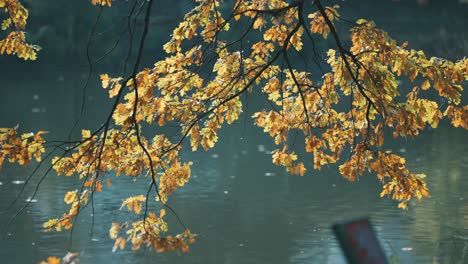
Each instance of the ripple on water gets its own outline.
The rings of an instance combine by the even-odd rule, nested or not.
[[[17,185],[20,185],[25,183],[25,181],[19,180],[15,180],[10,183]]]
[[[35,199],[31,198],[33,197],[28,197],[25,201],[29,203],[35,203],[39,200]]]

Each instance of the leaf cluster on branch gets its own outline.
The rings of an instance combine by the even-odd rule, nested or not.
[[[6,31],[11,28],[13,28],[9,34],[3,39],[0,38],[0,54],[11,54],[16,56],[25,60],[35,60],[37,57],[37,53],[41,48],[36,45],[28,44],[26,41],[26,33],[24,32],[29,14],[28,10],[23,6],[19,0],[0,0],[0,8],[7,14],[7,18],[3,20],[1,27],[2,31]]]

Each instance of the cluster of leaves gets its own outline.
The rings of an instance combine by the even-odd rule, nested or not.
[[[45,151],[44,145],[45,141],[41,136],[47,132],[41,131],[37,132],[36,134],[32,133],[26,133],[19,136],[17,131],[18,127],[13,128],[0,128],[0,170],[6,158],[8,158],[9,163],[17,163],[24,166],[28,166],[30,162],[34,159],[38,162],[42,161],[41,160],[41,156]]]
[[[189,244],[195,243],[195,235],[191,233],[189,229],[186,229],[184,233],[173,236],[162,236],[162,234],[168,231],[167,223],[162,219],[166,214],[165,209],[161,209],[159,216],[152,212],[141,220],[132,222],[131,224],[127,222],[121,224],[113,222],[109,234],[110,238],[116,240],[112,251],[114,252],[119,248],[124,249],[126,242],[129,241],[132,245],[132,250],[138,250],[142,245],[146,245],[152,247],[158,252],[171,251],[177,249],[184,253],[189,252]],[[129,210],[139,214],[142,204],[147,199],[142,195],[140,196],[132,197],[125,200],[122,206],[127,206]],[[122,230],[126,230],[127,238],[120,236],[119,235]]]
[[[29,44],[26,41],[26,34],[24,31],[29,13],[27,9],[23,6],[19,0],[0,0],[0,8],[2,8],[7,15],[7,18],[2,21],[1,28],[4,32],[12,28],[12,29],[6,37],[0,40],[0,54],[11,54],[16,56],[25,60],[35,60],[37,57],[37,53],[40,49],[40,46]]]
[[[384,131],[392,131],[394,137],[415,137],[428,126],[436,128],[443,117],[449,118],[454,126],[468,129],[468,107],[461,105],[462,83],[468,80],[468,59],[453,62],[437,58],[427,58],[423,52],[407,49],[407,43],[399,44],[373,23],[362,19],[353,24],[350,30],[350,46],[346,47],[336,29],[340,20],[339,6],[325,7],[320,1],[248,0],[236,0],[229,14],[220,13],[220,5],[226,3],[216,0],[196,0],[197,4],[174,30],[169,41],[164,47],[167,57],[155,63],[154,67],[138,70],[138,57],[134,73],[127,77],[111,77],[107,74],[101,74],[102,87],[108,90],[115,103],[106,123],[94,132],[83,130],[81,140],[52,161],[52,166],[59,175],[78,175],[84,181],[81,190],[66,193],[64,201],[72,205],[70,211],[60,218],[52,219],[44,224],[46,230],[71,229],[72,220],[88,202],[91,193],[102,191],[104,180],[110,186],[110,177],[103,179],[105,175],[136,177],[146,176],[150,183],[145,195],[126,198],[121,205],[138,215],[144,210],[143,216],[135,221],[111,224],[110,237],[115,240],[114,250],[122,249],[129,240],[135,250],[144,245],[154,248],[157,252],[178,249],[186,253],[189,244],[194,242],[194,236],[186,227],[183,233],[173,236],[163,235],[169,230],[163,219],[166,211],[161,209],[159,215],[147,211],[150,194],[166,208],[170,194],[189,181],[191,162],[183,162],[178,155],[189,139],[191,151],[212,149],[218,140],[218,133],[221,128],[238,120],[244,108],[241,95],[256,92],[263,93],[271,107],[257,110],[252,116],[256,125],[273,138],[278,148],[272,151],[273,164],[284,166],[288,172],[302,176],[306,174],[306,162],[295,153],[291,138],[299,132],[303,135],[306,153],[311,153],[314,170],[336,163],[342,176],[353,181],[368,171],[375,173],[384,186],[380,196],[387,195],[398,202],[398,207],[405,208],[412,198],[420,199],[429,195],[423,174],[415,174],[409,171],[404,158],[383,148],[385,138]],[[295,67],[290,57],[316,41],[331,37],[335,47],[324,54],[315,54],[315,69]],[[412,81],[416,86],[405,96],[401,94],[400,80]],[[239,27],[248,24],[236,40],[231,41],[233,24]],[[158,130],[148,139],[140,131],[149,124]],[[148,0],[144,32],[147,31],[152,0]],[[259,36],[259,41],[246,45],[251,36]],[[436,100],[428,99],[430,90],[439,96]],[[110,5],[110,1],[93,1],[93,4]],[[305,14],[306,5],[310,3],[311,13]],[[317,71],[323,77],[317,80],[313,78]],[[118,235],[125,228],[126,238]]]
[[[112,6],[112,0],[91,0],[91,3],[94,5],[107,6],[111,7],[109,6]]]
[[[89,194],[88,190],[84,190],[78,197],[78,191],[74,190],[76,191],[71,191],[66,193],[64,200],[66,204],[72,204],[72,205],[68,213],[64,213],[62,217],[60,218],[49,219],[48,221],[43,224],[45,231],[50,231],[54,229],[57,231],[62,231],[62,229],[66,229],[66,230],[70,229],[73,225],[72,220],[73,222],[73,217],[77,216],[81,208],[88,203],[89,199]]]

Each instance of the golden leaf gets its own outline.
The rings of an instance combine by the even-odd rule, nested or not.
[[[429,80],[425,80],[421,86],[422,89],[424,90],[428,90],[430,88],[430,84]]]
[[[77,199],[77,191],[71,191],[67,192],[64,198],[65,203],[68,204],[75,202]]]
[[[40,264],[60,264],[61,262],[60,258],[59,258],[55,256],[49,256],[46,261],[41,261]]]

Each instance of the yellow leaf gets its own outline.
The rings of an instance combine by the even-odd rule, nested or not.
[[[123,237],[118,237],[120,238],[117,238],[115,242],[113,247],[112,252],[115,252],[119,247],[122,251],[124,249],[126,241]]]
[[[166,214],[166,213],[165,209],[161,209],[160,212],[160,216],[158,217],[163,218]]]
[[[95,186],[94,191],[99,192],[101,192],[103,187],[103,186],[100,180],[98,180],[95,182]]]
[[[428,90],[430,88],[430,84],[429,80],[425,80],[421,86],[422,90]]]
[[[48,221],[43,224],[43,228],[49,229],[53,227],[57,224],[58,219],[49,219]]]
[[[108,74],[101,74],[100,77],[102,82],[102,86],[104,89],[108,87],[109,86],[110,76],[109,78]]]
[[[113,222],[111,226],[111,229],[109,231],[109,235],[111,239],[115,239],[119,233],[121,228],[121,225],[118,223]]]
[[[11,24],[12,21],[11,18],[8,18],[3,21],[1,26],[2,30],[6,30]]]
[[[77,191],[71,191],[67,192],[64,198],[65,203],[68,204],[75,202],[77,199]]]
[[[82,137],[83,139],[87,139],[91,137],[91,132],[88,130],[82,130]]]
[[[366,19],[360,19],[356,21],[356,24],[360,25],[364,24],[368,22]]]
[[[404,210],[408,209],[407,203],[405,202],[401,202],[398,204],[398,208],[404,209]]]
[[[57,257],[53,256],[49,256],[46,261],[41,261],[40,264],[60,264],[61,262],[61,260]]]
[[[300,176],[304,176],[304,175],[306,171],[306,169],[303,163],[302,162],[300,163],[296,166],[296,173],[300,175]]]
[[[422,196],[425,197],[429,197],[429,193],[427,189],[421,189],[421,191],[420,191]]]

